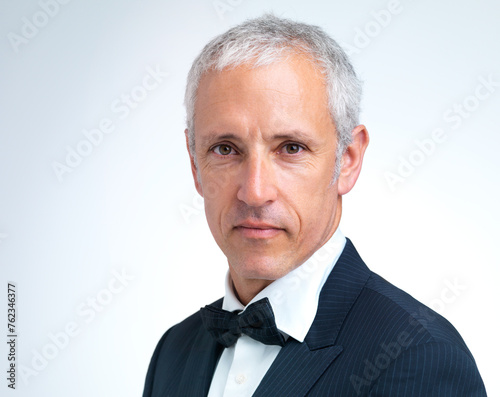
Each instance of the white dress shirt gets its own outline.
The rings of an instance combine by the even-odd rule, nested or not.
[[[317,310],[319,295],[324,284],[345,246],[346,240],[341,231],[337,229],[333,236],[303,264],[283,277],[273,282],[253,298],[248,305],[265,297],[269,298],[274,314],[277,327],[286,339],[291,337],[302,343],[314,320]],[[208,397],[245,397],[253,394],[280,351],[282,347],[275,345],[266,345],[243,334],[233,346],[224,349],[216,368],[211,384]],[[244,310],[245,308],[237,298],[234,293],[230,276],[228,271],[226,278],[226,290],[222,308],[227,311]]]

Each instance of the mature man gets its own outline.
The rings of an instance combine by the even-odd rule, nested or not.
[[[353,245],[338,229],[342,207],[342,196],[352,189],[358,177],[369,138],[365,126],[358,124],[360,84],[345,54],[339,46],[319,28],[265,15],[236,27],[211,41],[194,62],[188,78],[186,101],[188,125],[186,136],[196,190],[204,197],[207,220],[215,240],[228,259],[225,297],[201,310],[166,332],[160,341],[151,360],[144,392],[145,397],[194,396],[486,396],[485,390],[473,358],[459,334],[446,320],[369,270],[360,258]]]

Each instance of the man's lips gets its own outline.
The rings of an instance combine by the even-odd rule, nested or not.
[[[265,223],[259,222],[253,222],[247,221],[239,224],[235,226],[235,230],[239,232],[243,236],[247,238],[261,239],[274,237],[284,230],[281,228],[272,224]]]

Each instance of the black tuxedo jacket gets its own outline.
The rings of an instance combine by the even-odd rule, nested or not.
[[[303,344],[290,337],[256,390],[254,396],[285,397],[294,396],[385,396],[459,397],[486,396],[486,391],[472,355],[457,331],[448,321],[368,269],[348,239],[344,250],[321,291],[316,317]],[[168,330],[160,340],[152,358],[146,379],[143,397],[192,396],[206,396],[222,349],[204,329],[198,312]],[[221,306],[222,299],[214,304]]]

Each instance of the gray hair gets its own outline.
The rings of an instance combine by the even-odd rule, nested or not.
[[[319,27],[296,22],[267,14],[261,17],[249,20],[216,37],[207,44],[195,60],[189,72],[185,95],[189,149],[196,163],[194,126],[195,122],[195,105],[199,83],[203,75],[210,71],[220,71],[246,64],[256,67],[265,66],[284,59],[288,56],[299,53],[306,55],[318,68],[324,77],[327,88],[330,113],[336,128],[338,144],[336,154],[336,164],[333,181],[337,179],[340,173],[342,156],[347,147],[352,141],[352,131],[359,123],[361,84],[346,54],[338,44]]]

